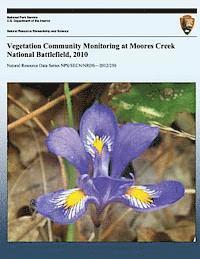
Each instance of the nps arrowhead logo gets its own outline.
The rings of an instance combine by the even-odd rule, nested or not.
[[[189,15],[184,15],[184,16],[180,18],[180,21],[181,27],[185,34],[188,35],[190,33],[194,26],[195,20],[196,19]]]

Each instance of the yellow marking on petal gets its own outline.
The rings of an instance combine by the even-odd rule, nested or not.
[[[136,187],[131,187],[133,188],[129,188],[126,193],[127,195],[131,195],[130,196],[135,198],[142,202],[147,203],[153,203],[153,200],[149,193],[141,189]]]
[[[104,143],[100,137],[98,136],[97,135],[93,143],[94,148],[95,147],[99,154],[103,153],[102,152],[102,148],[103,150]]]
[[[84,197],[86,197],[85,193],[81,190],[77,190],[77,191],[72,192],[67,198],[65,202],[65,203],[64,207],[67,208],[72,207],[79,203]]]

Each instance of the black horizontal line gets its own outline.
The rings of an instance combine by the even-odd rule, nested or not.
[[[158,38],[195,38],[198,37],[193,35],[191,36],[177,36],[161,35],[163,36],[157,35],[150,35],[152,36],[146,35],[139,36],[133,35],[114,35],[110,36],[108,35],[90,36],[77,36],[79,35],[73,36],[48,36],[44,35],[42,36],[7,36],[7,38],[18,38],[16,37],[23,38],[45,38],[43,37],[49,38],[53,38],[51,37],[58,38],[109,38],[107,37],[112,38],[142,38],[146,37],[151,38],[151,37]]]
[[[29,13],[36,14],[44,13],[49,14],[53,13],[56,14],[64,14],[62,13],[71,14],[128,14],[126,13],[133,14],[181,14],[185,13],[196,14],[197,12],[197,8],[8,8],[7,11],[8,14],[15,13],[21,13],[26,14],[24,13],[31,14]]]

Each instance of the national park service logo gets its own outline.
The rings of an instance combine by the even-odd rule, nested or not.
[[[180,21],[181,27],[185,34],[188,35],[190,33],[194,26],[195,20],[196,19],[189,15],[184,15],[184,16],[180,18]]]

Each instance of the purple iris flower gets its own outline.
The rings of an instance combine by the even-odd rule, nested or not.
[[[140,123],[128,123],[119,127],[112,111],[108,107],[96,103],[83,114],[80,124],[79,135],[75,129],[67,127],[63,127],[55,129],[48,135],[46,143],[50,152],[67,159],[73,165],[74,165],[80,174],[78,180],[78,187],[70,190],[60,190],[38,197],[36,201],[36,210],[41,214],[60,224],[69,224],[74,222],[80,218],[86,211],[89,203],[94,203],[96,207],[97,213],[101,213],[108,204],[114,202],[121,202],[137,211],[143,212],[156,210],[170,205],[184,196],[184,188],[181,183],[174,181],[164,181],[160,183],[139,186],[134,184],[134,179],[127,179],[122,177],[122,173],[129,162],[137,157],[145,151],[156,137],[159,131],[158,127],[153,127]]]

